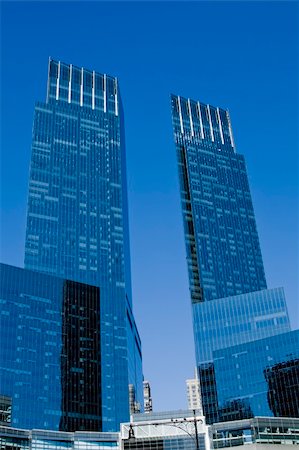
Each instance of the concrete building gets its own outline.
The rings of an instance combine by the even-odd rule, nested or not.
[[[201,394],[200,381],[198,377],[197,369],[195,369],[195,378],[186,380],[187,391],[188,407],[188,408],[193,410],[194,409],[201,410],[202,412],[202,403]]]
[[[148,381],[144,381],[143,383],[144,401],[144,411],[145,413],[149,413],[152,412],[152,404],[151,389],[150,384]]]

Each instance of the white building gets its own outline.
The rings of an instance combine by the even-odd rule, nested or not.
[[[121,424],[121,433],[122,450],[161,450],[165,449],[178,450],[211,450],[209,432],[209,428],[205,423],[205,418],[201,415],[199,411],[181,410],[177,411],[168,411],[164,412],[136,414],[132,415],[130,423]]]
[[[147,381],[143,381],[143,385],[144,401],[144,411],[145,413],[149,413],[152,412],[152,401],[150,383]]]
[[[198,377],[197,371],[195,368],[195,378],[193,379],[187,379],[186,381],[187,389],[188,409],[195,409],[200,410],[202,415],[202,401],[201,394],[200,381]]]

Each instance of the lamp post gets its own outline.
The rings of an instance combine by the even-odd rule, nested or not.
[[[193,435],[188,432],[188,431],[181,427],[177,426],[178,422],[180,424],[185,424],[188,422],[193,422],[194,426],[195,436],[196,450],[199,450],[199,441],[197,424],[198,422],[202,424],[203,423],[202,419],[197,419],[196,416],[196,411],[197,410],[193,409],[193,417],[192,421],[188,420],[185,417],[183,420],[175,419],[171,419],[172,424],[188,434],[194,441],[194,439]]]

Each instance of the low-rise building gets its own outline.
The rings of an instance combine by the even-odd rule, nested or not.
[[[130,423],[121,424],[121,438],[123,450],[141,450],[145,449],[150,450],[162,450],[166,449],[177,450],[191,450],[195,449],[206,450],[210,450],[210,442],[209,438],[208,427],[205,422],[205,418],[201,415],[201,411],[180,410],[165,412],[149,413],[132,415]]]
[[[281,445],[299,445],[299,419],[293,418],[271,417],[262,417],[218,423],[211,425],[206,425],[204,417],[198,411],[181,410],[148,414],[141,413],[132,415],[130,423],[121,424],[121,429],[119,433],[76,431],[72,432],[41,430],[28,430],[13,428],[6,426],[0,426],[0,450],[7,450],[157,450],[212,450],[233,447],[237,450],[241,450],[241,446],[246,445],[246,450],[279,450]]]
[[[236,450],[241,446],[246,445],[246,450],[277,450],[280,445],[299,445],[299,419],[293,418],[271,417],[256,417],[251,419],[237,420],[229,422],[215,423],[209,427],[211,448],[216,449],[232,447]]]
[[[71,432],[40,430],[27,430],[0,426],[0,449],[4,450],[90,450],[115,450],[120,449],[120,437],[119,433],[100,432],[89,432],[81,431]]]

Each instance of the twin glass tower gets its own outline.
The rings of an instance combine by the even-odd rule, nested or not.
[[[62,391],[61,408],[67,416],[78,417],[77,429],[114,431],[129,418],[129,384],[134,384],[137,399],[142,405],[142,368],[141,345],[132,310],[126,171],[123,112],[117,78],[49,59],[48,71],[47,100],[36,104],[33,128],[25,252],[25,269],[37,271],[77,283],[73,289],[69,287],[67,304],[63,311],[64,321],[61,325],[63,339],[71,346],[77,342],[78,348],[61,358],[61,375],[56,376],[56,383],[51,389]],[[76,392],[76,384],[94,383],[95,376],[99,378],[94,395],[98,398],[96,412],[89,408],[88,399],[83,390]],[[78,403],[78,410],[70,408],[65,412],[65,389]],[[72,430],[59,419],[59,405],[52,414],[57,416],[57,424],[51,422],[56,429]],[[100,290],[82,298],[81,294],[88,284]],[[100,339],[97,344],[86,329],[95,330],[100,327]],[[92,317],[85,310],[84,302],[93,306],[98,315]],[[62,375],[78,374],[73,379],[73,387],[68,385]],[[86,427],[86,418],[98,420],[98,425],[91,428]],[[98,363],[100,373],[93,372],[89,366]],[[51,409],[51,404],[46,404],[44,411]],[[60,347],[61,335],[56,341]]]
[[[123,112],[117,78],[51,60],[49,64],[46,103],[36,103],[33,130],[25,253],[25,268],[36,270],[67,279],[100,287],[101,305],[101,350],[103,429],[116,429],[119,422],[125,417],[128,403],[128,383],[134,384],[140,403],[142,394],[141,345],[132,312],[126,170]]]
[[[172,115],[179,173],[179,179],[192,309],[196,360],[199,374],[204,414],[208,423],[252,417],[252,415],[272,414],[268,407],[262,370],[259,382],[250,373],[248,362],[242,365],[243,372],[235,369],[241,366],[229,358],[229,353],[237,355],[237,350],[230,350],[231,346],[245,344],[291,331],[283,289],[267,289],[266,281],[244,156],[236,152],[229,112],[200,102],[172,95]],[[294,336],[285,335],[285,342],[291,353],[297,346],[289,343],[294,341]],[[215,360],[224,359],[224,348],[228,348],[226,365],[214,364]],[[264,342],[263,358],[268,362],[274,357],[265,355],[268,347]],[[231,376],[223,380],[230,369]],[[241,415],[242,409],[249,415]],[[234,412],[229,419],[228,411]],[[235,370],[235,385],[232,375]],[[245,389],[250,386],[249,392]]]
[[[193,304],[267,288],[247,175],[244,157],[236,152],[230,120],[228,111],[176,96],[172,96],[172,111],[179,172],[181,199],[183,214],[191,298]]]
[[[3,324],[0,328],[2,347],[0,370],[2,378],[1,394],[12,398],[12,425],[22,428],[47,428],[68,431],[82,430],[101,431],[117,431],[120,423],[128,421],[129,409],[129,384],[134,386],[136,401],[143,403],[141,343],[132,311],[126,171],[123,112],[117,78],[49,59],[47,100],[36,104],[33,129],[25,251],[25,270],[1,265],[1,296]],[[208,423],[219,421],[219,404],[222,390],[224,400],[228,387],[233,398],[233,386],[217,377],[217,369],[223,376],[222,348],[254,341],[290,331],[283,290],[267,288],[244,157],[236,152],[228,111],[173,95],[171,99],[174,134],[176,146],[192,308],[197,367],[199,372],[204,413]],[[285,339],[290,347],[295,345],[288,334]],[[225,364],[230,364],[230,354],[228,349]]]

